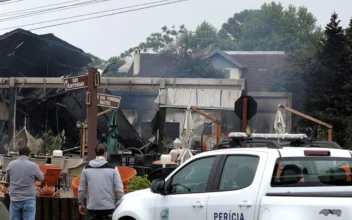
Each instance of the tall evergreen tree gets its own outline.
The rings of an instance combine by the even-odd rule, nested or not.
[[[352,50],[352,17],[349,24],[349,26],[346,30],[346,34],[347,42],[351,50]]]
[[[351,65],[348,61],[349,51],[347,44],[345,32],[340,25],[340,21],[337,14],[333,13],[330,20],[325,29],[323,38],[320,43],[317,54],[318,61],[314,70],[307,76],[306,83],[306,87],[309,91],[306,103],[306,109],[309,113],[318,118],[334,125],[334,136],[336,141],[344,146],[348,141],[346,131],[352,128],[349,124],[352,122],[352,95],[352,90]]]

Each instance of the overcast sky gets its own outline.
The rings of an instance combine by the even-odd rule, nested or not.
[[[265,2],[272,2],[269,0],[247,0],[243,1],[239,0],[187,0],[189,1],[154,8],[121,14],[92,20],[32,31],[38,34],[51,33],[73,45],[104,59],[107,59],[112,56],[117,56],[122,52],[129,48],[137,45],[145,39],[150,33],[159,31],[161,27],[165,25],[170,26],[174,25],[178,26],[184,24],[189,29],[193,29],[204,20],[210,23],[219,29],[224,22],[235,13],[247,9],[257,9]],[[0,29],[65,17],[88,13],[91,13],[156,1],[158,0],[109,0],[105,2],[88,6],[55,12],[8,21],[1,21],[3,14],[24,9],[70,1],[68,0],[23,0],[12,4],[0,5]],[[352,0],[336,0],[332,1],[324,0],[280,0],[286,6],[292,4],[296,6],[305,6],[316,16],[319,25],[324,27],[329,21],[331,14],[335,11],[339,14],[343,26],[347,26],[352,15]],[[25,29],[49,25],[54,23],[46,23],[35,26],[22,27]],[[0,30],[0,34],[11,31],[11,29],[6,30]],[[91,0],[79,0],[78,2],[93,1]],[[63,20],[56,23],[66,22],[71,20]],[[67,4],[76,4],[76,2]]]

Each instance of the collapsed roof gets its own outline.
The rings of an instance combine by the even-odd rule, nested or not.
[[[0,77],[55,77],[70,76],[86,74],[88,68],[92,62],[93,56],[86,53],[82,50],[58,38],[52,34],[39,35],[20,29],[15,30],[0,36]],[[45,130],[50,129],[55,133],[57,133],[64,129],[66,130],[66,147],[69,148],[76,146],[80,141],[79,132],[76,127],[76,121],[85,121],[86,115],[86,107],[84,103],[84,98],[85,94],[84,90],[78,90],[71,92],[67,92],[63,89],[45,88],[45,84],[43,88],[34,89],[26,88],[17,88],[16,97],[16,130],[20,130],[24,125],[25,118],[27,121],[27,130],[36,138],[40,138]],[[105,115],[98,118],[98,135],[108,132],[108,127],[109,115]],[[2,120],[0,128],[0,153],[2,153],[1,146],[6,146],[7,141],[7,123]],[[2,89],[0,92],[0,102],[8,103],[9,98],[7,89]],[[129,130],[134,130],[130,125],[126,125]],[[99,91],[102,92],[110,92],[108,91]]]

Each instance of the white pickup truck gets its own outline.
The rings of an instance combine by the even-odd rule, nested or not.
[[[268,148],[238,148],[210,151],[199,154],[191,158],[172,172],[165,180],[154,180],[150,189],[142,190],[127,194],[114,212],[113,220],[335,220],[352,220],[352,178],[351,174],[352,158],[351,152],[347,150],[327,148],[289,147],[282,147]]]

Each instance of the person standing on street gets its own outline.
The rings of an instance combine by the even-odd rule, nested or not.
[[[106,148],[105,144],[98,144],[95,149],[96,157],[95,159],[90,161],[89,163],[82,172],[78,192],[79,211],[82,215],[86,215],[85,220],[103,220],[112,219],[112,215],[117,204],[119,204],[122,200],[123,195],[124,197],[123,184],[120,175],[117,168],[113,165],[109,164],[106,160],[107,155]],[[86,192],[87,189],[88,191],[87,207],[84,206],[84,199]],[[115,192],[116,192],[118,200],[115,205]]]
[[[24,147],[19,150],[19,158],[9,163],[6,173],[7,181],[10,185],[9,191],[10,197],[10,215],[12,220],[35,220],[36,208],[36,180],[40,181],[44,181],[44,177],[37,164],[29,161],[30,154],[30,150],[28,147]]]

